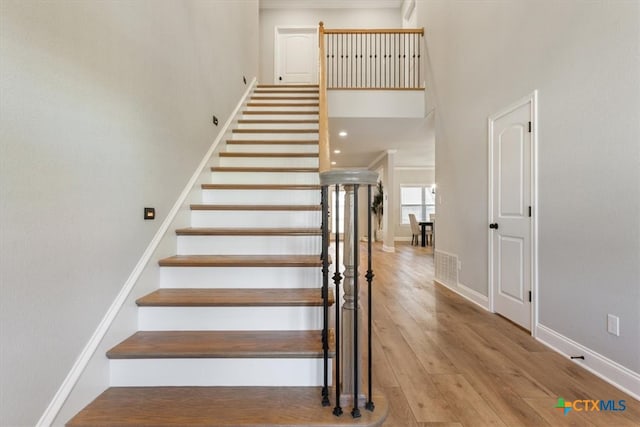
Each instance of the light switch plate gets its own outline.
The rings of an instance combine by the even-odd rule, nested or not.
[[[618,336],[620,335],[619,321],[619,317],[608,313],[607,318],[607,331],[611,334]]]

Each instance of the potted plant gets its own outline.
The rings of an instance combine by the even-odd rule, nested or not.
[[[382,224],[383,208],[384,194],[382,181],[378,181],[376,189],[376,193],[373,198],[371,209],[372,213],[376,216],[376,221],[375,240],[378,241],[382,240]]]

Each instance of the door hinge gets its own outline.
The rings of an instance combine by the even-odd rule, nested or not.
[[[528,294],[528,301],[531,302],[532,302],[532,291],[529,291]]]
[[[531,133],[532,131],[532,123],[530,120],[528,123],[528,132]]]
[[[532,208],[530,205],[528,208],[528,216],[531,217],[532,215]]]

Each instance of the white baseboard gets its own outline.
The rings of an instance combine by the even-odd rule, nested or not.
[[[216,148],[222,140],[252,91],[256,83],[255,77],[241,98],[235,109],[219,132],[217,137],[212,144],[176,202],[161,225],[103,318],[79,356],[50,403],[37,423],[38,427],[50,426],[54,421],[108,331],[159,245],[185,202],[196,182],[207,165]]]
[[[584,368],[617,388],[630,395],[637,400],[640,400],[640,374],[637,373],[578,343],[543,325],[539,324],[536,327],[536,336],[537,340],[554,350],[568,357],[578,355],[583,355],[586,359],[573,359],[574,363]]]
[[[488,297],[478,292],[459,283],[455,288],[447,284],[436,279],[434,279],[434,282],[449,289],[454,292],[458,294],[469,301],[477,305],[485,310],[489,311],[489,304]]]

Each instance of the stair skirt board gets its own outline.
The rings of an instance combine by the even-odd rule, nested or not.
[[[316,236],[177,236],[177,255],[204,255],[214,253],[221,255],[258,255],[274,253],[285,255],[307,255],[320,254],[322,245],[321,236]]]
[[[320,267],[281,267],[275,268],[267,267],[163,267],[160,270],[160,288],[212,288],[219,289],[232,287],[237,288],[316,288],[322,285],[322,273]]]
[[[231,205],[244,204],[251,204],[292,205],[290,204],[309,205],[320,204],[321,200],[320,190],[241,190],[235,189],[231,190],[223,189],[213,189],[211,190],[202,190],[202,202],[205,204]]]
[[[323,358],[225,358],[169,359],[110,359],[110,383],[112,387],[143,386],[318,386],[323,385]],[[328,363],[330,373],[332,364],[331,358]]]
[[[237,331],[244,330],[317,330],[322,329],[323,321],[323,307],[315,307],[293,306],[291,307],[138,307],[138,329],[142,331],[163,331],[167,330],[176,331],[199,330]]]

